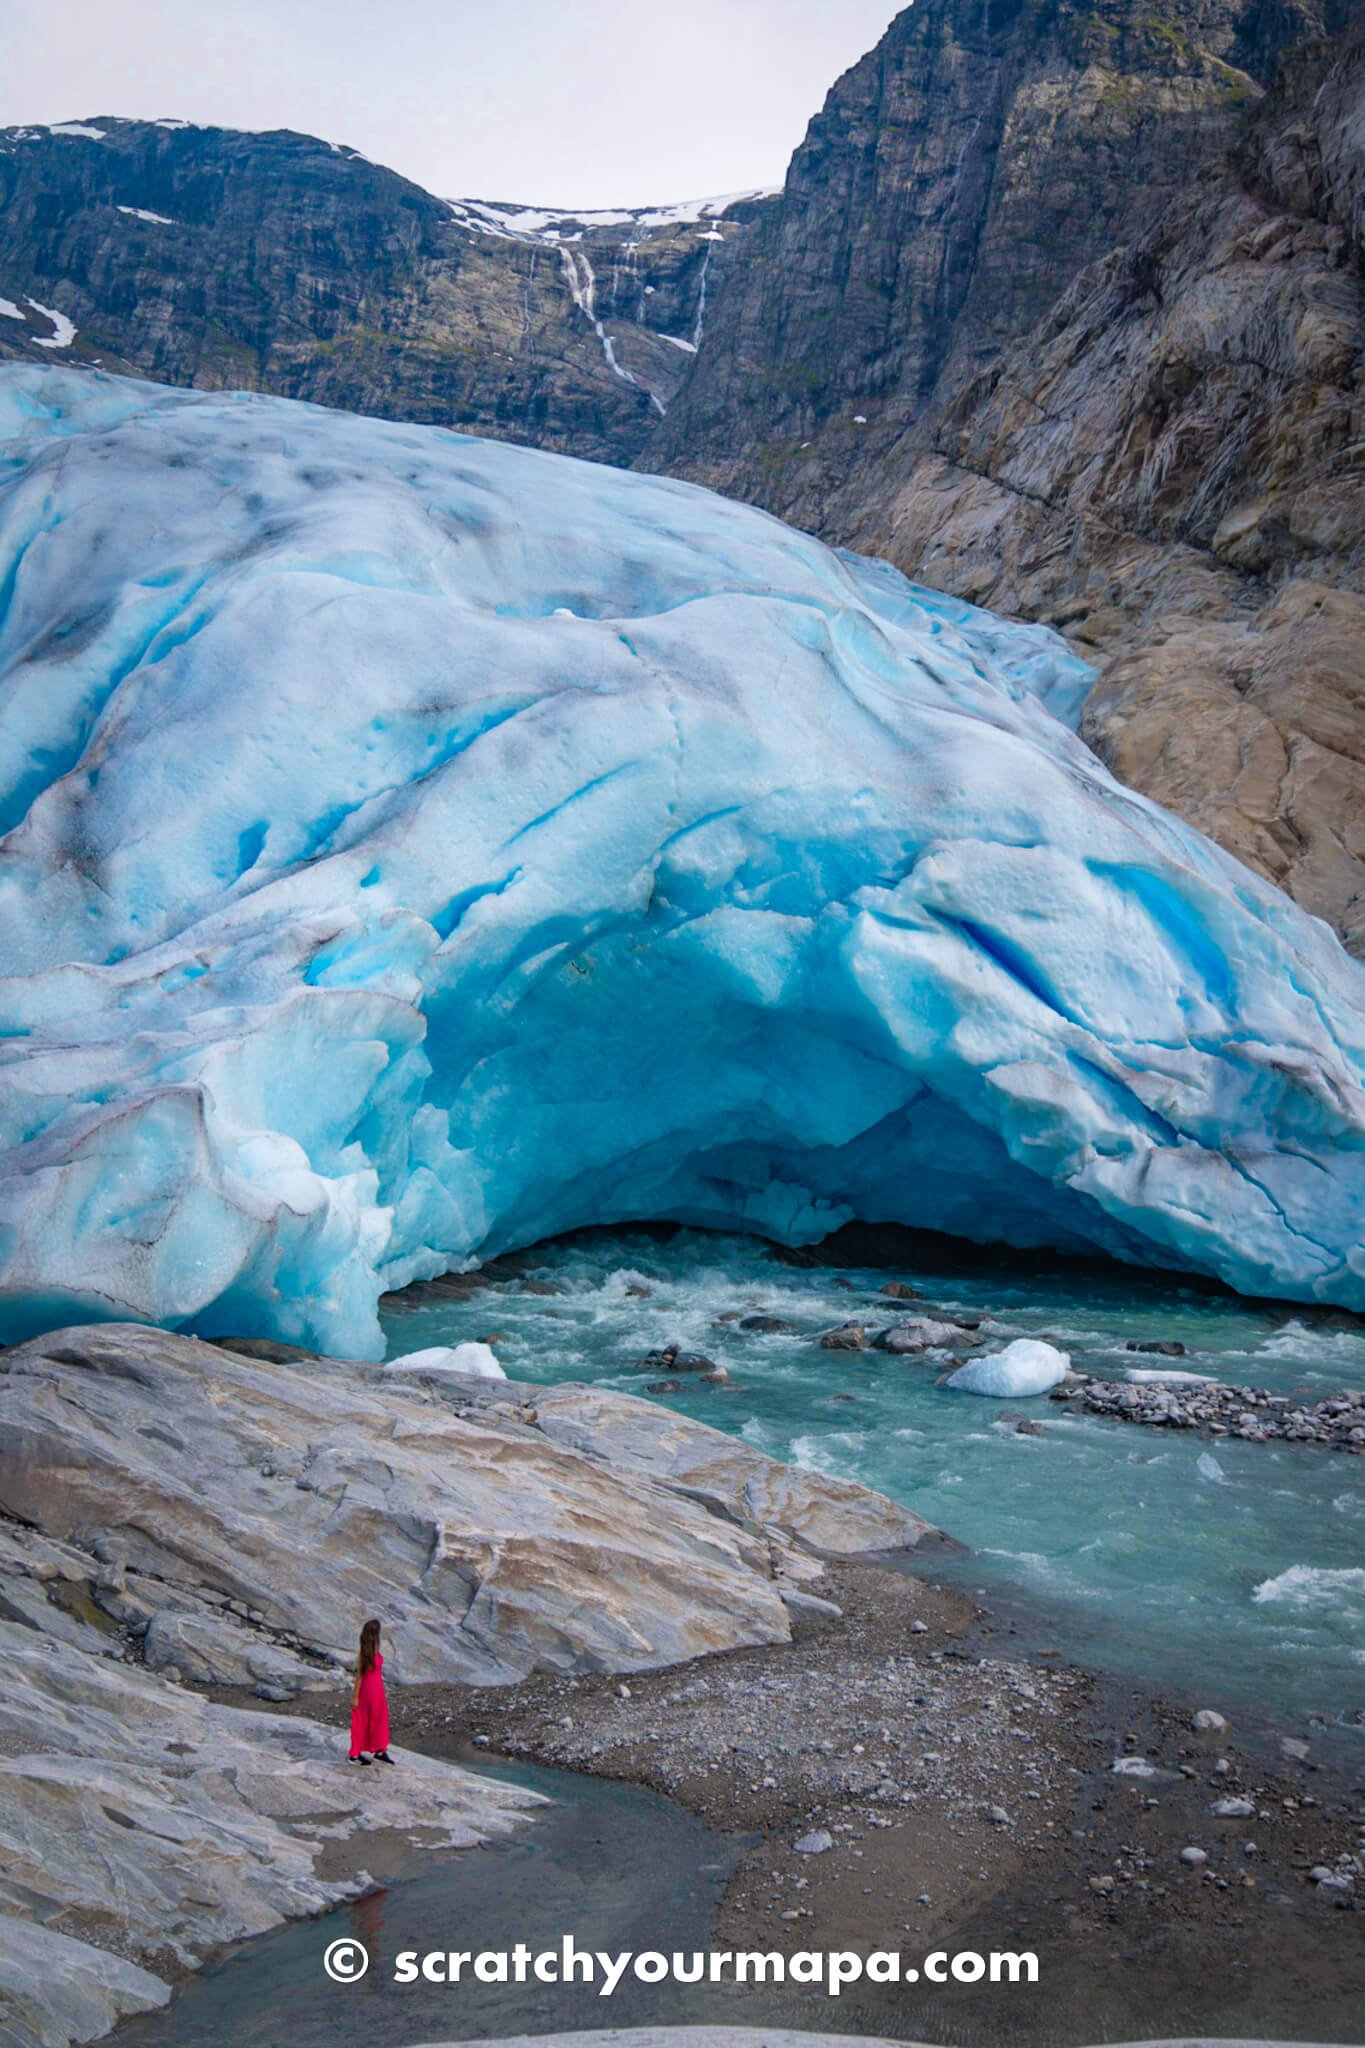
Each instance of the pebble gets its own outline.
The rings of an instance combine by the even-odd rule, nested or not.
[[[805,1855],[815,1855],[825,1853],[833,1848],[833,1838],[828,1830],[818,1829],[810,1832],[797,1839],[794,1845],[796,1852]]]
[[[1200,1867],[1207,1863],[1208,1859],[1206,1851],[1199,1847],[1191,1845],[1180,1850],[1180,1860],[1187,1865],[1193,1867]]]
[[[1222,1732],[1229,1726],[1225,1717],[1215,1710],[1205,1708],[1200,1710],[1194,1714],[1191,1725],[1196,1732]]]
[[[1215,1802],[1210,1810],[1218,1818],[1249,1818],[1254,1816],[1255,1810],[1253,1803],[1245,1798],[1229,1797]]]
[[[1009,1814],[1004,1807],[997,1804],[987,1808],[987,1818],[997,1825],[1004,1826],[1011,1825]]]

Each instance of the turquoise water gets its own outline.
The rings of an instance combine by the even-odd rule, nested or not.
[[[818,1335],[854,1315],[874,1328],[924,1307],[984,1315],[991,1339],[1041,1335],[1064,1347],[1081,1369],[1112,1374],[1167,1362],[1127,1352],[1128,1340],[1180,1339],[1189,1351],[1176,1367],[1313,1397],[1365,1385],[1365,1334],[1115,1269],[1022,1279],[1017,1273],[792,1267],[761,1241],[681,1230],[671,1240],[623,1230],[545,1245],[518,1261],[516,1274],[461,1301],[393,1300],[384,1313],[390,1358],[431,1345],[490,1338],[509,1377],[543,1383],[584,1380],[642,1395],[652,1375],[632,1369],[640,1354],[676,1340],[727,1367],[731,1383],[712,1387],[679,1375],[679,1392],[658,1398],[782,1458],[858,1480],[906,1502],[970,1547],[966,1555],[935,1554],[925,1568],[988,1594],[1022,1596],[1062,1654],[1130,1673],[1178,1698],[1254,1711],[1285,1729],[1314,1714],[1365,1734],[1365,1551],[1365,1462],[1346,1454],[1289,1445],[1216,1442],[1069,1413],[1046,1398],[1004,1402],[953,1392],[940,1383],[947,1360],[821,1350]],[[798,1335],[747,1333],[717,1319],[732,1311],[774,1313],[798,1326]],[[925,1303],[888,1304],[877,1291],[892,1276],[918,1287]],[[1043,1423],[1043,1435],[1016,1434],[1020,1416]]]

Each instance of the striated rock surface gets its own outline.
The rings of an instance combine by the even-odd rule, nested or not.
[[[762,218],[742,266],[716,310],[708,348],[644,460],[750,498],[830,538],[851,539],[847,514],[828,505],[852,473],[855,504],[867,469],[933,407],[1035,324],[1083,265],[1132,239],[1195,174],[1228,147],[1287,41],[1324,27],[1324,6],[1308,0],[1268,9],[1256,0],[1106,0],[1082,7],[1064,0],[923,0],[897,17],[880,43],[834,86],[792,161],[782,197]]]
[[[60,2048],[101,2035],[121,2017],[166,2003],[173,1979],[196,1967],[216,1948],[333,1904],[366,1886],[364,1834],[393,1829],[424,1847],[465,1848],[507,1831],[540,1802],[538,1796],[409,1752],[400,1771],[347,1772],[337,1732],[314,1722],[223,1708],[118,1661],[88,1654],[35,1629],[0,1620],[5,1682],[0,1698],[0,2036],[10,2048]]]
[[[718,1432],[626,1397],[573,1388],[533,1390],[436,1374],[405,1379],[327,1359],[275,1363],[134,1325],[65,1330],[0,1355],[0,1511],[22,1527],[0,1526],[0,1613],[56,1632],[87,1648],[92,1627],[107,1632],[95,1649],[135,1641],[145,1662],[193,1680],[255,1685],[273,1695],[344,1683],[360,1619],[382,1617],[394,1681],[502,1683],[533,1670],[639,1669],[790,1635],[782,1585],[820,1576],[813,1551],[846,1553],[913,1545],[928,1525],[875,1493],[817,1473],[785,1468]]]
[[[62,2048],[167,2000],[170,1983],[221,1945],[331,1904],[363,1886],[364,1832],[395,1831],[426,1847],[464,1847],[514,1826],[537,1798],[405,1750],[399,1773],[347,1771],[336,1729],[208,1703],[180,1681],[250,1685],[272,1701],[347,1683],[356,1626],[371,1611],[384,1620],[387,1675],[397,1683],[639,1668],[744,1644],[785,1641],[823,1570],[815,1551],[847,1553],[914,1544],[929,1526],[881,1496],[813,1472],[786,1470],[743,1444],[632,1399],[571,1387],[545,1390],[416,1371],[410,1381],[257,1341],[252,1356],[134,1325],[64,1330],[0,1355],[0,2036],[15,2048]]]
[[[640,453],[703,339],[708,314],[764,195],[576,216],[438,198],[353,150],[290,131],[256,134],[172,122],[99,119],[0,131],[0,355],[97,364],[200,388],[265,390],[388,417],[447,424],[607,461],[628,462]]]
[[[1064,628],[1102,667],[1081,731],[1120,777],[1184,816],[1337,928],[1355,952],[1365,948],[1365,461],[1361,411],[1365,320],[1365,34],[1360,25],[1334,43],[1298,49],[1223,168],[1190,184],[1146,235],[1085,271],[1037,329],[955,397],[935,420],[855,470],[826,510],[827,529],[967,598]]]
[[[738,1523],[779,1531],[822,1553],[843,1555],[913,1547],[933,1530],[922,1518],[856,1483],[777,1462],[736,1439],[639,1400],[586,1388],[556,1388],[536,1396],[538,1426],[551,1441],[582,1451],[621,1469],[651,1477]]]

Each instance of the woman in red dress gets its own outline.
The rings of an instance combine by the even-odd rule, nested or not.
[[[352,1709],[349,1761],[368,1766],[373,1759],[365,1752],[372,1751],[377,1760],[391,1764],[395,1761],[389,1752],[389,1717],[382,1675],[383,1658],[379,1651],[380,1621],[371,1618],[363,1625],[360,1635]]]

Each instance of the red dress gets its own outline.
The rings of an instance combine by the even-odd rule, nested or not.
[[[387,1748],[389,1741],[389,1720],[386,1696],[382,1678],[383,1656],[377,1652],[374,1666],[361,1676],[358,1695],[351,1717],[350,1753],[353,1758],[363,1751],[380,1751]]]

